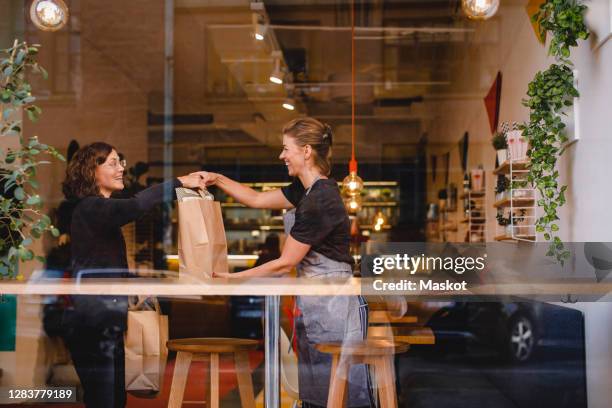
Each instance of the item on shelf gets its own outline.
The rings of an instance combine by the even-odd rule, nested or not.
[[[508,144],[510,159],[514,161],[519,161],[526,160],[527,157],[528,143],[525,137],[522,136],[522,132],[519,130],[513,130],[509,131],[507,136]]]
[[[495,189],[496,194],[495,199],[497,201],[501,201],[508,197],[508,190],[510,186],[510,179],[502,174],[497,174],[497,181]]]
[[[504,162],[508,159],[508,144],[506,136],[506,133],[502,131],[497,131],[493,136],[492,140],[492,144],[495,150],[496,150],[498,163],[500,164]]]
[[[484,188],[484,170],[482,165],[478,165],[480,166],[476,169],[472,169],[471,174],[471,181],[472,191],[479,192],[483,190]]]
[[[470,183],[468,173],[464,173],[463,184],[463,202],[464,216],[467,217],[469,213],[469,199]]]
[[[448,195],[448,194],[446,189],[440,189],[438,193],[438,203],[440,211],[446,211],[446,206]]]
[[[497,194],[507,191],[510,186],[510,179],[504,175],[502,174],[498,174],[497,177],[497,181],[495,191]]]
[[[438,219],[438,205],[434,203],[429,203],[428,205],[427,214],[426,216],[428,221],[433,221]]]

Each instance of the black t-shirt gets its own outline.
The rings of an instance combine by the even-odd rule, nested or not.
[[[313,250],[334,260],[353,264],[353,259],[350,255],[350,222],[336,181],[332,179],[320,179],[316,181],[307,195],[305,189],[297,177],[290,185],[282,188],[283,195],[296,207],[295,222],[289,234],[299,242],[310,245]]]

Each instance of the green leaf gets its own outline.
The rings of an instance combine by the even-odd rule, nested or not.
[[[56,227],[52,227],[51,230],[51,234],[55,237],[59,237],[60,233],[58,229]]]
[[[14,196],[17,200],[22,201],[23,201],[25,197],[25,193],[23,189],[24,188],[19,187],[17,188],[16,188],[14,192]]]
[[[41,199],[39,195],[34,195],[32,196],[31,196],[27,199],[26,204],[31,205],[36,205],[41,203]]]

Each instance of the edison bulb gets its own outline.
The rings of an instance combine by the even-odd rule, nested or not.
[[[354,172],[350,172],[348,176],[344,178],[342,185],[343,191],[346,195],[350,196],[354,196],[359,194],[363,188],[363,180]]]
[[[462,7],[467,16],[472,19],[487,19],[493,16],[497,11],[499,7],[500,1],[498,0],[462,0]]]
[[[356,195],[352,196],[348,196],[345,200],[345,206],[348,212],[350,213],[354,213],[358,212],[361,208],[362,204],[361,196],[359,195]]]
[[[385,215],[381,212],[380,211],[375,215],[373,224],[374,222],[375,227],[378,226],[381,228],[386,222],[387,221]]]
[[[40,29],[46,31],[56,31],[65,26],[68,21],[69,13],[68,8],[62,0],[37,0],[32,3],[30,10],[30,16],[34,25]]]

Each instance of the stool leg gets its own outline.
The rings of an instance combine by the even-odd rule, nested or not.
[[[393,369],[393,356],[382,356],[376,358],[376,381],[378,386],[380,405],[381,408],[397,408],[397,400],[395,383]]]
[[[327,408],[344,408],[346,401],[348,373],[349,364],[348,361],[339,362],[339,355],[335,354],[333,356],[329,390]]]
[[[242,408],[255,408],[255,399],[251,374],[250,369],[248,353],[246,352],[238,352],[234,353],[235,367]]]
[[[207,407],[214,408],[219,408],[219,354],[215,353],[211,353],[210,358],[210,367],[209,374],[210,378],[209,397]]]
[[[181,408],[182,405],[185,387],[192,358],[192,353],[178,351],[176,357],[168,405],[168,408]]]

